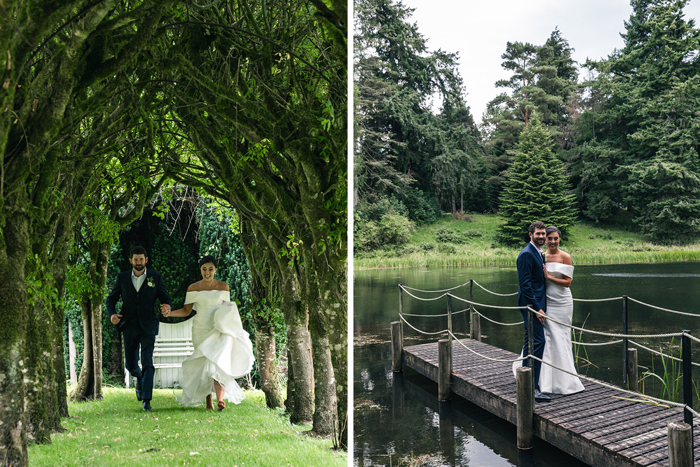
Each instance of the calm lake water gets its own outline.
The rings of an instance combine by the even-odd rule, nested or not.
[[[492,291],[502,294],[516,292],[518,285],[515,267],[454,267],[357,271],[354,275],[354,462],[356,466],[382,466],[415,465],[487,467],[495,466],[574,466],[585,465],[541,441],[526,458],[516,449],[516,427],[455,396],[450,403],[440,404],[437,400],[437,385],[408,368],[402,375],[394,375],[391,369],[390,322],[398,320],[399,284],[425,290],[445,289],[466,283],[471,279]],[[700,314],[700,263],[681,263],[576,266],[571,288],[574,298],[593,299],[627,296],[643,302],[669,309]],[[629,334],[657,334],[678,332],[686,328],[700,336],[700,319],[670,313],[629,302]],[[608,302],[575,302],[573,324],[597,331],[622,332],[622,300]],[[593,365],[581,365],[579,372],[618,385],[622,385],[622,344],[587,348],[585,356]],[[481,319],[483,342],[518,353],[523,344],[523,327],[497,325]],[[446,298],[429,302],[415,300],[403,293],[404,312],[416,314],[442,314],[446,312]],[[497,297],[474,285],[473,301],[489,305],[517,306],[517,297]],[[522,320],[519,310],[477,308],[480,312],[497,322],[512,323]],[[446,318],[406,318],[417,328],[432,332],[446,328]],[[639,349],[640,372],[662,366],[659,357]],[[669,352],[670,338],[638,339],[646,347]],[[405,346],[435,340],[422,336],[405,326]],[[467,313],[455,315],[454,327],[456,334],[468,332]],[[650,378],[644,381],[645,393],[659,395],[660,386]],[[583,337],[583,342],[608,342],[616,339],[588,334]],[[451,293],[469,299],[470,291],[468,285]],[[469,306],[453,299],[453,311],[457,312]],[[700,346],[694,343],[693,360],[700,362]],[[672,353],[678,356],[678,338],[673,343]],[[422,298],[440,294],[415,293]]]

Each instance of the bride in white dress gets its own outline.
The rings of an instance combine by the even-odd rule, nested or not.
[[[543,268],[546,281],[546,316],[568,325],[572,324],[573,304],[572,294],[569,288],[572,280],[574,269],[570,255],[558,249],[561,235],[559,229],[550,225],[546,230],[546,243],[547,249]],[[572,373],[576,375],[576,370],[572,350],[571,329],[547,319],[544,324],[545,346],[542,360]],[[560,394],[573,394],[585,389],[578,377],[556,369],[545,363],[541,365],[539,385],[541,393]],[[513,365],[514,374],[517,367],[521,366],[521,362],[517,361]]]
[[[240,403],[246,397],[235,380],[250,372],[255,360],[251,341],[248,334],[243,328],[236,304],[230,301],[230,293],[228,284],[214,279],[216,268],[216,260],[211,256],[206,256],[199,261],[202,280],[191,284],[188,288],[183,309],[164,312],[164,316],[174,316],[185,317],[190,315],[192,309],[196,310],[192,326],[192,338],[195,352],[182,363],[181,378],[183,391],[180,405],[191,406],[202,405],[202,400],[206,400],[206,408],[213,411],[212,390],[216,393],[218,411],[225,409],[224,398],[236,404]]]
[[[572,321],[573,307],[573,299],[569,287],[572,281],[574,268],[570,256],[559,249],[560,237],[560,232],[554,225],[546,228],[546,241],[547,251],[545,255],[546,261],[544,268],[546,283],[547,317],[569,325]],[[556,323],[549,319],[544,323],[545,341],[543,360],[576,375],[576,371],[572,350],[571,329]],[[582,391],[584,387],[579,378],[554,368],[544,363],[541,368],[539,386],[542,393],[565,394],[571,394]]]

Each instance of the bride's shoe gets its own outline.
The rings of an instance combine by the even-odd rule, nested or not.
[[[222,400],[218,400],[217,403],[218,411],[222,411],[226,406],[225,402]]]
[[[211,394],[206,397],[206,409],[209,410],[214,410],[212,398]]]

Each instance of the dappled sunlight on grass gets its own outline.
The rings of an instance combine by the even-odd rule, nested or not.
[[[263,391],[246,391],[247,399],[238,405],[230,404],[221,412],[205,410],[204,406],[189,408],[179,407],[171,389],[154,390],[153,413],[143,412],[132,390],[106,387],[104,400],[85,403],[70,403],[69,408],[70,418],[64,419],[62,424],[66,431],[52,436],[52,445],[32,445],[29,450],[30,465],[40,466],[131,465],[159,466],[166,465],[251,466],[266,466],[347,465],[347,454],[331,450],[331,440],[320,440],[303,434],[311,426],[291,425],[282,410],[266,409]]]

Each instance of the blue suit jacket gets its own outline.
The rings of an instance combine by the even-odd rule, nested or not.
[[[519,282],[518,297],[518,306],[533,305],[536,310],[542,309],[546,312],[546,304],[545,281],[543,269],[544,262],[540,252],[530,241],[527,246],[520,252],[516,262]]]
[[[122,302],[121,314],[122,318],[115,328],[119,331],[132,324],[137,324],[146,334],[154,336],[158,334],[159,326],[159,320],[158,315],[154,309],[156,298],[162,303],[168,303],[172,308],[172,302],[169,296],[164,282],[160,274],[147,268],[146,273],[146,280],[142,285],[138,293],[135,289],[131,278],[132,270],[125,271],[118,274],[114,287],[106,299],[106,304],[110,317],[116,313],[115,306],[121,296]]]

